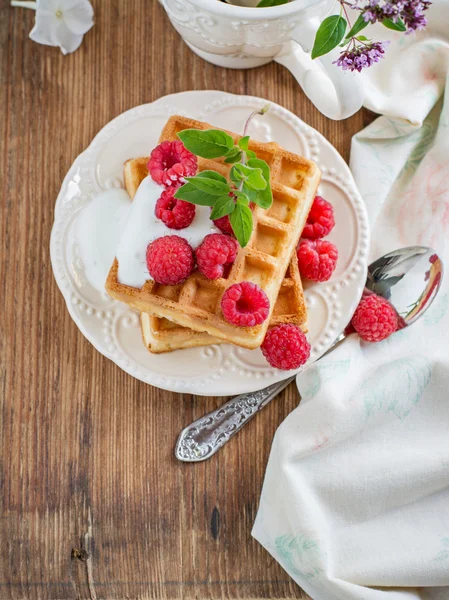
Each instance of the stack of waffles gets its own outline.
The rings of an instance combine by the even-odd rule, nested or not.
[[[249,149],[270,166],[273,203],[267,211],[257,206],[253,212],[254,231],[247,246],[238,250],[236,259],[224,279],[209,280],[196,270],[181,284],[172,286],[162,285],[149,278],[140,289],[121,283],[118,276],[119,266],[116,258],[107,277],[106,288],[110,295],[140,311],[144,342],[150,351],[156,353],[226,342],[250,349],[259,348],[269,327],[283,323],[292,323],[307,331],[307,314],[295,250],[319,184],[321,174],[315,163],[287,151],[274,142],[262,143],[250,140]],[[229,323],[224,319],[220,306],[222,295],[230,285],[249,280],[264,290],[270,302],[270,316],[263,324],[252,327],[240,327]],[[146,165],[149,158],[142,157],[126,161],[124,173],[125,186],[132,199],[140,184],[148,174]],[[212,129],[211,125],[174,115],[169,119],[160,136],[160,142],[176,140],[178,132],[187,129]],[[231,165],[225,164],[223,158],[209,159],[198,158],[198,171],[213,170],[228,178]],[[241,137],[228,131],[236,142]]]

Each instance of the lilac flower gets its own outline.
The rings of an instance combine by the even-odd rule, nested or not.
[[[385,49],[389,42],[373,42],[365,44],[354,45],[352,49],[343,51],[338,59],[333,63],[345,70],[360,72],[363,68],[368,67],[377,62],[384,56]]]
[[[407,33],[418,30],[424,29],[427,24],[427,19],[424,15],[424,11],[428,9],[432,2],[425,0],[410,0],[406,4],[401,12],[401,16],[408,30]]]
[[[385,19],[390,19],[395,23],[400,19],[402,19],[409,33],[413,31],[423,29],[427,24],[427,20],[424,13],[432,3],[428,0],[370,0],[363,6],[358,5],[353,7],[360,10],[363,18],[368,23],[372,23],[381,22]]]

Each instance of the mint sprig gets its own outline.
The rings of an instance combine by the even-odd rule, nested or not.
[[[270,183],[270,168],[266,162],[258,158],[248,147],[250,137],[246,133],[251,119],[257,114],[265,114],[269,107],[260,110],[252,113],[246,122],[243,136],[236,146],[230,135],[220,130],[200,130],[190,129],[179,132],[178,136],[189,151],[203,158],[216,158],[223,157],[225,163],[233,165],[230,172],[230,180],[213,170],[205,170],[192,177],[187,177],[184,185],[177,190],[174,197],[194,204],[212,207],[211,218],[214,220],[228,215],[232,229],[241,247],[246,247],[253,231],[253,218],[249,203],[254,203],[266,210],[272,203],[272,193]]]

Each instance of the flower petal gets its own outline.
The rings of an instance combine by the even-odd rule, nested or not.
[[[32,40],[38,43],[53,46],[59,45],[55,37],[55,31],[60,22],[56,15],[45,10],[37,10],[36,13],[35,24],[29,35]]]
[[[94,12],[92,6],[88,0],[79,1],[70,8],[63,7],[63,19],[69,29],[76,34],[85,34],[93,25],[93,16]]]
[[[37,0],[37,13],[43,10],[48,11],[54,14],[56,13],[62,3],[61,0]]]
[[[83,39],[83,35],[78,35],[74,33],[70,30],[62,19],[58,19],[58,24],[57,28],[55,32],[55,38],[63,54],[71,53],[75,51],[80,45]]]

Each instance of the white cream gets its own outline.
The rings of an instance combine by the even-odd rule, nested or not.
[[[117,248],[116,255],[119,265],[118,280],[123,284],[138,288],[142,287],[147,280],[151,279],[146,264],[146,251],[149,243],[160,237],[170,235],[177,235],[186,239],[194,249],[199,245],[207,234],[219,231],[210,219],[210,207],[197,205],[194,219],[190,226],[181,230],[170,229],[160,220],[155,215],[155,206],[164,188],[158,185],[148,176],[142,181],[132,202],[132,207]]]
[[[111,189],[100,194],[85,206],[77,220],[75,233],[81,259],[83,263],[85,276],[89,283],[96,289],[103,292],[106,279],[115,256],[117,244],[123,231],[132,205],[129,196],[124,189]]]

